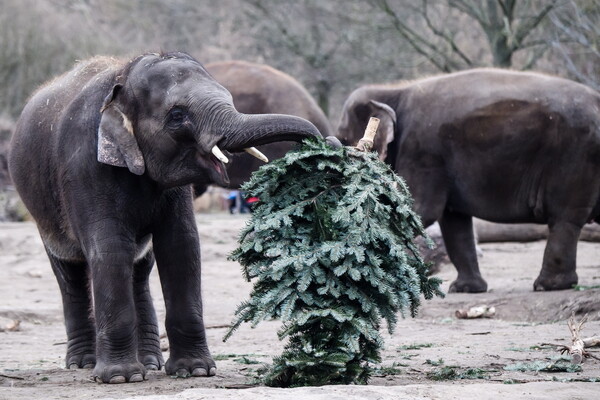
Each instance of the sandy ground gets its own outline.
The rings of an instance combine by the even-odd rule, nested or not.
[[[600,361],[591,359],[585,361],[580,372],[547,372],[527,370],[554,362],[561,355],[553,348],[539,347],[544,342],[568,344],[571,338],[565,320],[574,312],[578,317],[588,312],[590,320],[583,328],[584,337],[600,333],[600,243],[580,243],[578,251],[578,271],[581,290],[538,293],[532,291],[533,282],[539,271],[545,242],[482,244],[481,268],[490,290],[483,294],[449,294],[446,298],[424,302],[418,317],[401,320],[393,336],[385,334],[384,362],[368,386],[333,386],[316,388],[276,389],[257,386],[255,380],[258,368],[280,352],[283,346],[275,336],[280,323],[276,321],[262,322],[255,330],[245,325],[225,344],[222,339],[237,304],[248,296],[251,285],[242,279],[239,265],[225,259],[236,244],[237,235],[246,220],[245,216],[222,214],[199,214],[197,218],[201,234],[203,271],[203,295],[209,344],[218,366],[217,376],[212,378],[175,379],[165,375],[164,371],[150,372],[143,383],[119,385],[104,385],[93,382],[89,370],[64,370],[63,366],[66,344],[59,291],[34,225],[30,223],[0,223],[0,322],[20,320],[19,330],[0,332],[0,399],[201,399],[384,399],[495,399],[499,398],[556,399],[598,399],[600,375]],[[456,310],[484,304],[495,306],[496,316],[490,319],[458,320],[454,315]],[[160,321],[164,319],[164,308],[157,275],[152,278],[154,297]],[[451,265],[445,265],[439,274],[445,291],[456,274]],[[452,367],[458,378],[436,380],[444,367]]]

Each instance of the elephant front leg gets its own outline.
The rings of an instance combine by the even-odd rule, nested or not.
[[[439,222],[442,234],[449,258],[457,270],[458,274],[457,279],[450,285],[449,292],[469,292],[474,293],[487,291],[487,283],[482,277],[479,269],[477,257],[475,239],[473,230],[472,217],[468,215],[453,212],[445,210],[442,217]]]
[[[106,383],[140,382],[144,379],[146,371],[144,367],[138,360],[138,321],[134,302],[133,285],[133,258],[135,246],[119,241],[111,243],[104,242],[92,250],[93,256],[90,262],[94,300],[94,310],[96,326],[96,353],[97,361],[93,373],[96,380]],[[110,235],[118,239],[118,235]]]
[[[147,370],[160,370],[164,364],[164,361],[160,347],[160,342],[158,326],[155,309],[154,308],[149,286],[149,275],[152,269],[154,262],[154,257],[151,250],[145,256],[134,265],[134,297],[138,320],[138,358]]]
[[[201,276],[199,239],[191,207],[181,212],[182,220],[173,220],[168,224],[161,224],[161,231],[154,233],[154,249],[166,306],[166,328],[169,341],[170,357],[167,361],[165,367],[166,373],[173,376],[212,376],[216,374],[216,365],[210,354],[207,343],[203,318],[203,312],[201,294]]]
[[[70,369],[79,368],[92,368],[96,365],[95,342],[95,330],[89,314],[91,307],[91,301],[88,289],[88,269],[85,262],[70,262],[58,259],[46,248],[47,253],[61,292],[67,337],[67,344],[66,367]]]
[[[576,262],[577,244],[581,230],[581,226],[566,222],[560,222],[549,226],[549,234],[544,254],[542,268],[540,273],[534,283],[534,291],[571,289],[578,281],[578,277],[576,271]]]

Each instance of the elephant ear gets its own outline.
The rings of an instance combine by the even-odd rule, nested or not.
[[[101,111],[102,114],[98,131],[98,161],[105,164],[121,167],[127,167],[133,173],[137,175],[142,175],[145,170],[145,165],[143,156],[136,140],[131,122],[127,116],[121,111],[115,101],[114,101],[122,87],[121,85],[115,85],[112,91],[105,99]]]
[[[387,153],[387,147],[394,139],[394,135],[396,119],[397,117],[395,111],[387,104],[373,100],[370,100],[369,105],[371,109],[371,115],[380,119],[380,122],[377,136],[375,138],[375,147],[379,154],[380,160],[385,160]]]

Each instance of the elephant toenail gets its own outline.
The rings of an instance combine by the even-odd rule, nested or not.
[[[145,365],[145,367],[148,371],[149,370],[155,371],[159,369],[157,365],[153,364],[149,364]]]
[[[86,369],[93,369],[95,365],[96,364],[91,363],[90,364],[86,364],[81,368]]]
[[[124,383],[126,382],[126,378],[123,376],[113,376],[109,381],[110,384],[119,384]]]
[[[216,367],[212,367],[212,369],[211,367],[208,375],[211,376],[215,376],[216,374]]]
[[[130,377],[129,382],[142,382],[144,379],[142,375],[143,374],[135,374]]]
[[[80,368],[79,367],[77,363],[71,363],[70,365],[69,363],[68,369],[72,370]]]
[[[197,368],[193,370],[192,375],[193,376],[197,377],[202,376],[207,376],[207,372],[206,369],[202,368]]]
[[[176,371],[176,376],[179,378],[186,378],[190,376],[190,374],[188,370],[186,369],[180,369]]]

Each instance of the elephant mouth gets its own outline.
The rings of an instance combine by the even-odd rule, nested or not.
[[[214,169],[217,173],[225,178],[227,178],[227,173],[223,162],[219,160],[214,156],[210,155],[210,160],[212,164]]]
[[[209,158],[212,165],[213,169],[216,173],[215,183],[220,186],[224,186],[228,185],[230,181],[227,172],[225,165],[223,162],[213,155],[211,154]]]
[[[224,162],[212,153],[204,154],[197,152],[196,157],[197,162],[205,169],[209,171],[209,180],[214,183],[220,186],[227,186],[229,183],[229,179],[226,168]]]
[[[211,183],[214,183],[220,186],[228,186],[230,182],[227,172],[226,166],[229,162],[228,156],[223,153],[218,144],[214,144],[209,154],[208,152],[198,150],[196,153],[196,161],[205,169],[209,171],[209,179]],[[239,150],[226,149],[225,152],[229,154],[232,152],[236,153],[244,151],[259,159],[264,162],[268,162],[268,159],[254,147],[243,147]]]

